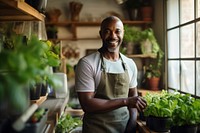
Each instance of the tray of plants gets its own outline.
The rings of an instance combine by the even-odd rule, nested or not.
[[[27,122],[26,121],[25,128],[19,133],[41,133],[43,129],[45,126],[47,119],[48,109],[40,108],[38,108],[32,115]]]

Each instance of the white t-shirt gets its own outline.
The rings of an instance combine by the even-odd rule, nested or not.
[[[100,54],[98,51],[94,53],[84,57],[80,59],[77,65],[75,75],[76,73],[75,80],[75,88],[77,92],[94,92],[97,88],[100,82],[101,74],[102,71]],[[122,61],[126,64],[128,70],[129,80],[129,88],[133,88],[137,86],[137,68],[135,62],[131,59],[121,54],[121,55],[122,60],[121,59],[120,59],[116,61],[111,61],[104,58],[103,58],[106,68],[106,72],[111,73],[123,73],[124,71],[124,69],[122,65]]]

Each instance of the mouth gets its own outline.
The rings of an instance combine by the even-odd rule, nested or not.
[[[116,47],[118,45],[119,41],[117,40],[109,40],[107,41],[110,47]]]

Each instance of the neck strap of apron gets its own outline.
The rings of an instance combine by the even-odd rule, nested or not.
[[[102,61],[101,66],[102,71],[106,72],[104,71],[106,71],[106,67],[105,63],[103,59],[103,55],[100,53],[101,63]],[[119,52],[119,56],[122,62],[122,67],[123,65],[124,70],[127,70],[127,66],[125,62],[123,60],[123,58],[122,58],[120,53]]]

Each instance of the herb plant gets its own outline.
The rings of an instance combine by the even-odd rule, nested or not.
[[[172,125],[175,126],[192,125],[199,124],[200,122],[200,99],[196,99],[192,97],[188,94],[186,95],[181,95],[178,99],[178,104],[174,111],[173,110],[172,118],[173,122]]]
[[[192,125],[199,124],[200,122],[200,99],[196,99],[189,94],[181,94],[177,92],[171,93],[170,93],[166,91],[163,91],[159,94],[151,94],[149,93],[145,96],[143,97],[146,99],[147,103],[147,107],[144,111],[144,115],[147,116],[166,117],[171,117],[172,119],[172,121],[171,126],[175,126]]]
[[[69,114],[65,114],[63,115],[59,118],[58,123],[56,126],[56,133],[68,133],[72,130],[77,127],[82,126],[82,121],[81,119],[77,117],[73,117]]]
[[[174,95],[170,94],[163,90],[160,94],[152,94],[148,93],[145,97],[145,98],[147,101],[148,106],[147,107],[144,112],[144,115],[147,116],[164,117],[171,117],[174,109],[175,109],[175,108],[177,104],[177,100],[173,100],[174,98],[172,97],[176,95]]]

